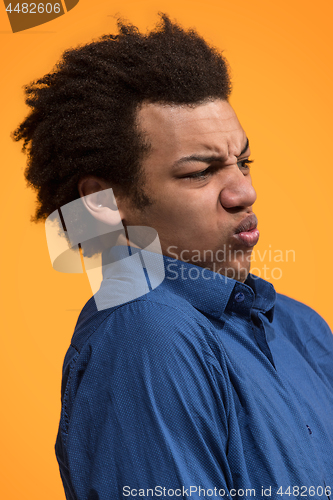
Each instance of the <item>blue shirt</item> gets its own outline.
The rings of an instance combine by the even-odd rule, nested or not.
[[[63,366],[62,407],[56,451],[67,500],[115,500],[129,498],[214,498],[268,498],[279,499],[302,498],[327,499],[333,486],[333,338],[328,326],[318,314],[305,305],[275,292],[271,284],[250,274],[244,284],[191,264],[164,257],[166,277],[160,286],[150,291],[147,276],[147,293],[122,305],[97,310],[93,296],[87,303],[80,314]],[[115,281],[106,271],[99,294],[107,298]],[[135,271],[124,260],[124,273],[135,281]],[[122,260],[125,246],[111,250]]]

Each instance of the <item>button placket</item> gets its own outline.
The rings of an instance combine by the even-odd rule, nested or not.
[[[268,345],[265,326],[263,319],[260,317],[260,313],[252,311],[252,326],[255,338],[259,348],[266,357],[270,362],[275,369],[276,369],[274,361],[272,355],[271,351]]]

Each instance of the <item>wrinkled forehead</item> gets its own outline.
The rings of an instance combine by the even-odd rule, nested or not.
[[[143,105],[138,112],[138,123],[141,130],[145,135],[152,148],[151,153],[159,151],[164,154],[170,154],[170,152],[188,154],[205,150],[213,151],[225,155],[238,155],[244,145],[245,134],[232,107],[227,101],[219,100],[214,100],[196,106],[149,103]]]

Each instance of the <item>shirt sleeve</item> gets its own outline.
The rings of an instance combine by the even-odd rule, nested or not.
[[[137,301],[125,305],[114,311],[94,335],[94,340],[79,356],[86,359],[83,369],[78,362],[68,382],[67,393],[73,404],[67,410],[66,459],[75,500],[113,500],[146,496],[201,499],[226,497],[232,481],[227,459],[228,435],[228,388],[224,374],[223,358],[216,355],[213,335],[206,326],[200,325],[197,320],[170,306],[143,301]]]

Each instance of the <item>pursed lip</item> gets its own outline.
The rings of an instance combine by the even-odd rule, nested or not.
[[[255,214],[251,214],[243,219],[240,224],[236,227],[235,232],[234,234],[238,234],[244,232],[250,231],[257,228],[258,220]]]

